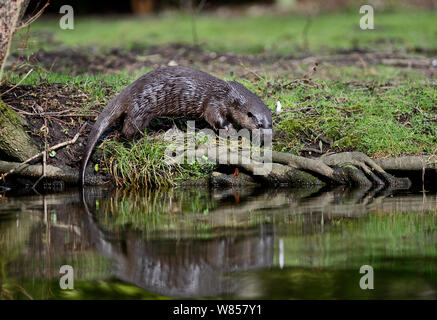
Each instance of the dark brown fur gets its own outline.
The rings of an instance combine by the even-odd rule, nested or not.
[[[191,116],[205,119],[215,130],[224,129],[230,130],[234,128],[230,122],[235,121],[245,128],[250,129],[272,129],[271,112],[261,99],[238,82],[227,82],[201,71],[183,67],[168,67],[149,72],[132,83],[108,103],[99,116],[91,131],[82,163],[80,174],[81,183],[84,184],[85,170],[94,147],[102,133],[120,117],[125,115],[122,133],[126,139],[132,139],[137,132],[144,130],[152,119],[164,116]]]

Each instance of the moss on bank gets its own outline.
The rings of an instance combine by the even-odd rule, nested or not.
[[[26,125],[26,121],[0,99],[0,151],[3,157],[18,161],[24,161],[36,154],[38,150],[32,142],[26,132],[24,126]]]

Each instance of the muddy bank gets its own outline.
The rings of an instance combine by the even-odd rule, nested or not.
[[[157,68],[161,66],[176,65],[188,66],[201,68],[205,70],[228,75],[234,73],[241,77],[252,74],[249,69],[260,70],[264,72],[275,72],[279,73],[290,72],[305,72],[302,68],[302,64],[313,64],[317,62],[323,66],[323,64],[338,66],[354,66],[366,68],[367,66],[378,65],[392,66],[398,68],[423,72],[430,77],[435,77],[437,70],[437,62],[434,51],[430,53],[419,48],[410,54],[403,52],[374,52],[360,49],[344,51],[340,51],[332,55],[315,55],[297,56],[292,53],[288,55],[267,54],[255,55],[242,55],[231,52],[217,52],[205,50],[201,47],[184,44],[171,44],[151,47],[137,48],[131,50],[115,48],[104,52],[100,52],[94,48],[88,47],[74,48],[68,47],[53,51],[40,50],[29,56],[23,57],[18,60],[20,64],[27,62],[33,65],[40,65],[51,72],[64,73],[68,72],[73,75],[103,73],[107,74],[116,73],[122,70],[130,72],[143,68]],[[17,54],[13,54],[9,58],[7,66],[12,66],[19,58]],[[25,72],[26,68],[23,68],[21,72]]]

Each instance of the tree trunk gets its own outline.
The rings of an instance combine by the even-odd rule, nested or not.
[[[0,159],[7,160],[24,161],[39,152],[38,148],[35,145],[25,131],[24,126],[26,125],[26,121],[19,115],[9,107],[0,99]]]
[[[4,67],[9,50],[12,38],[16,31],[19,23],[24,14],[30,0],[0,0],[0,80],[1,80]]]
[[[26,133],[23,127],[26,123],[19,115],[5,104],[0,97],[0,159],[11,159],[21,161],[25,160],[38,152],[37,148]],[[3,70],[9,50],[12,39],[23,17],[30,0],[0,0],[0,81],[2,77]]]
[[[138,15],[142,15],[149,14],[153,11],[154,7],[154,0],[131,0],[131,8],[134,13]]]

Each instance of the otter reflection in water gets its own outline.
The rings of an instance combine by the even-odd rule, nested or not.
[[[273,225],[265,224],[243,228],[236,228],[234,236],[228,234],[205,239],[192,237],[180,238],[168,237],[163,240],[146,240],[144,232],[131,229],[122,233],[103,230],[89,205],[93,201],[87,200],[83,197],[83,202],[89,224],[89,236],[96,249],[102,253],[112,261],[114,265],[113,273],[119,279],[136,285],[157,294],[176,297],[204,297],[231,294],[237,291],[239,287],[238,282],[225,275],[230,272],[269,267],[273,264],[274,248]]]

